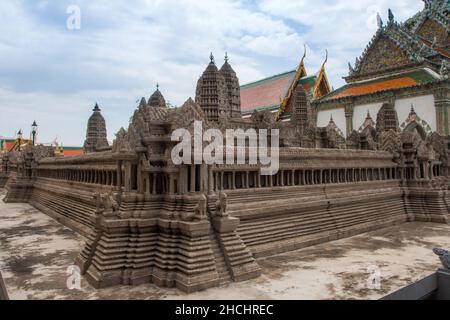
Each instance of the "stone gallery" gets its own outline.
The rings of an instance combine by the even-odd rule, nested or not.
[[[362,56],[350,70],[345,87],[333,91],[327,79],[324,63],[317,76],[307,76],[303,58],[297,70],[241,87],[227,56],[219,70],[213,56],[197,83],[195,99],[188,99],[181,107],[169,108],[159,88],[148,99],[142,98],[130,120],[129,128],[120,128],[112,145],[108,145],[105,121],[97,104],[88,122],[84,155],[58,158],[51,147],[31,146],[5,154],[1,160],[0,183],[7,191],[4,201],[8,203],[26,202],[84,236],[87,242],[75,260],[86,279],[97,288],[150,282],[163,287],[176,287],[188,293],[230,282],[256,278],[262,273],[257,258],[294,250],[398,224],[416,221],[448,224],[450,220],[450,118],[449,43],[450,13],[448,0],[429,0],[422,11],[404,23],[397,23],[391,11],[387,24],[379,22],[379,29]],[[280,130],[279,169],[275,175],[261,175],[262,164],[210,164],[206,162],[174,165],[171,154],[176,143],[170,138],[174,131],[183,127],[193,133],[195,120],[203,123],[202,130],[253,129]],[[252,148],[246,145],[245,156],[249,157]],[[192,160],[197,156],[193,147]]]

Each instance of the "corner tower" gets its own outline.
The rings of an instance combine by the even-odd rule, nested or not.
[[[198,104],[205,113],[209,121],[219,122],[219,116],[228,116],[229,112],[229,103],[227,97],[227,89],[224,78],[214,62],[214,58],[211,52],[210,60],[211,60],[208,66],[198,81],[197,85],[195,102]]]
[[[89,153],[101,151],[109,146],[107,139],[107,134],[105,120],[101,114],[101,110],[97,103],[93,109],[93,113],[89,119],[87,127],[86,138],[83,149],[85,153]]]
[[[148,101],[148,106],[151,107],[167,107],[167,105],[163,95],[162,94],[159,89],[159,84],[157,84],[156,89],[156,90],[151,96]]]
[[[228,55],[226,53],[225,58],[225,62],[221,68],[220,72],[223,77],[225,81],[226,88],[226,92],[228,103],[229,109],[227,113],[229,117],[234,118],[241,118],[241,108],[240,89],[239,80],[235,72],[229,63]]]

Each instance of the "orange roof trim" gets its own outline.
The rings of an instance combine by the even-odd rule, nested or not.
[[[333,99],[337,99],[352,96],[363,95],[377,92],[387,90],[403,88],[414,86],[418,84],[416,80],[410,77],[403,77],[395,79],[380,82],[357,86],[346,89],[331,98]]]

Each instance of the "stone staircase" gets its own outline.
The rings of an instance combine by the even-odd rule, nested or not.
[[[212,249],[215,261],[216,268],[219,275],[220,285],[224,285],[228,284],[232,282],[232,279],[226,262],[222,251],[218,242],[218,240],[212,227],[211,228],[210,235],[211,245],[211,249]]]
[[[385,188],[365,189],[363,191],[355,189],[335,188],[326,192],[315,190],[306,190],[298,192],[296,196],[288,196],[280,200],[276,191],[270,195],[271,200],[259,201],[264,198],[258,194],[252,195],[253,201],[247,201],[239,207],[231,205],[234,215],[241,217],[241,223],[237,231],[244,242],[251,250],[255,257],[260,257],[298,249],[304,247],[349,236],[390,225],[406,222],[407,218],[401,189],[397,187]],[[239,200],[233,194],[231,203]],[[346,197],[338,196],[346,191]],[[315,195],[309,193],[314,191]]]
[[[450,223],[450,197],[448,192],[433,190],[413,189],[409,191],[408,204],[408,209],[411,215],[413,215],[416,221],[445,223]]]

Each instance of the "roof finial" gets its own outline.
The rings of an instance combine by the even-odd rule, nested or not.
[[[156,86],[157,92],[159,89],[159,83],[157,83]]]
[[[352,75],[355,73],[355,69],[353,67],[350,62],[348,62],[349,74]]]
[[[229,60],[227,52],[225,52],[225,61],[227,64]]]
[[[381,17],[379,13],[377,13],[377,25],[379,29],[382,29],[383,27],[383,22]]]
[[[99,107],[97,101],[93,110],[94,112],[99,111],[101,111]]]
[[[328,60],[328,51],[326,48],[326,53],[325,62],[324,60],[322,67],[322,71],[324,69],[326,64]]]
[[[211,51],[210,55],[210,59],[211,63],[215,64],[213,53]]]
[[[394,16],[393,12],[389,7],[388,11],[388,15],[389,23],[393,23],[395,19]]]
[[[302,58],[302,60],[306,58],[307,49],[306,44],[305,42],[304,44],[304,54]]]

